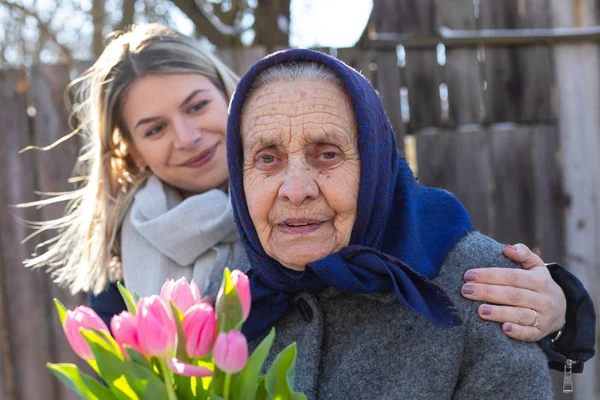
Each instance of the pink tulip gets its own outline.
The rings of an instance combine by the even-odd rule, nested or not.
[[[168,305],[170,300],[174,303],[178,310],[184,313],[192,306],[196,304],[200,304],[202,299],[200,291],[196,283],[192,279],[191,284],[183,277],[175,281],[169,279],[163,284],[160,296]]]
[[[215,340],[217,332],[217,323],[214,310],[210,304],[204,303],[192,306],[185,314],[182,325],[186,342],[186,346],[187,354],[192,358],[201,358],[208,354],[211,350]]]
[[[170,369],[176,374],[188,377],[198,377],[198,378],[210,376],[212,375],[212,371],[206,368],[198,366],[185,363],[175,358],[168,358],[167,362]]]
[[[138,303],[137,329],[139,344],[142,353],[153,356],[160,357],[167,355],[168,351],[173,349],[176,341],[177,333],[176,322],[170,310],[163,300],[158,295],[151,295],[153,296],[141,298]]]
[[[81,329],[93,329],[105,331],[108,333],[108,329],[106,325],[102,320],[91,308],[82,305],[77,307],[73,311],[68,310],[65,317],[63,328],[67,339],[74,352],[80,357],[85,360],[89,360],[95,358],[89,345],[80,332]]]
[[[241,371],[247,363],[248,357],[248,344],[244,335],[236,331],[231,331],[228,333],[223,332],[219,334],[215,343],[213,350],[213,355],[214,361],[218,368],[227,373],[237,373]]]
[[[140,347],[137,329],[137,317],[126,311],[124,311],[118,315],[113,316],[111,320],[111,329],[115,339],[121,348],[124,355],[128,358],[128,354],[124,346],[128,346],[142,352]]]
[[[251,304],[251,300],[250,283],[248,278],[242,271],[238,270],[234,270],[231,274],[232,280],[237,290],[242,306],[243,315],[243,319],[246,320],[250,312]]]

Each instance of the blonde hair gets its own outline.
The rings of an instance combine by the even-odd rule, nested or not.
[[[207,50],[201,48],[197,42],[157,23],[134,26],[130,31],[111,34],[109,43],[95,64],[70,84],[66,92],[73,119],[79,124],[71,134],[83,136],[86,142],[77,161],[76,174],[81,183],[79,188],[71,192],[25,205],[39,207],[58,202],[68,201],[64,217],[54,220],[34,223],[36,234],[48,230],[57,230],[57,235],[48,242],[40,244],[34,255],[23,263],[29,267],[47,267],[52,271],[55,281],[70,288],[72,292],[91,291],[97,294],[111,281],[123,279],[119,258],[118,234],[122,220],[132,202],[135,192],[152,173],[138,169],[126,150],[131,139],[124,125],[120,111],[128,89],[137,80],[149,74],[201,74],[209,79],[229,100],[239,79],[232,71]]]

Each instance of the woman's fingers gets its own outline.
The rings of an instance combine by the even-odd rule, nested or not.
[[[533,252],[524,244],[519,243],[515,245],[505,245],[503,251],[504,255],[513,261],[520,264],[523,269],[529,269],[533,267],[541,266],[545,265],[542,259],[538,255]]]
[[[545,304],[547,296],[541,296],[536,292],[531,290],[510,286],[473,283],[465,283],[462,288],[462,293],[464,297],[474,300],[497,304],[527,308],[535,308],[543,311],[550,306]]]
[[[499,306],[487,304],[483,304],[478,307],[478,313],[481,318],[486,320],[504,323],[506,322],[516,324],[523,326],[532,326],[536,320],[536,316],[530,308],[506,306]],[[539,312],[537,315],[538,323],[541,323]]]
[[[468,271],[464,274],[464,278],[467,283],[496,285],[510,287],[526,289],[536,291],[544,292],[548,290],[549,279],[551,279],[550,275],[546,267],[541,267],[537,266],[527,270],[504,268],[493,268],[473,269]]]
[[[561,328],[564,320],[566,309],[566,300],[561,288],[555,283],[541,258],[533,253],[526,245],[518,244],[513,247],[506,245],[503,253],[514,261],[519,263],[525,269],[497,268],[487,268],[470,270],[465,273],[464,278],[466,282],[462,289],[463,296],[470,299],[495,304],[486,304],[479,307],[478,313],[484,319],[503,323],[502,329],[507,336],[526,341],[536,341]],[[530,326],[534,321],[534,315],[532,309],[538,313],[538,327]]]
[[[539,340],[545,336],[547,336],[540,332],[539,328],[528,326],[523,326],[518,324],[508,323],[504,323],[502,326],[502,331],[508,336],[515,339],[530,342],[534,342]]]

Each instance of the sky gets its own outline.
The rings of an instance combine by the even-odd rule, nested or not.
[[[292,0],[290,5],[291,25],[290,45],[294,47],[352,47],[360,37],[368,21],[373,5],[371,0]]]

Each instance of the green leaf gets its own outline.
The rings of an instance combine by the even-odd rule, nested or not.
[[[266,375],[265,382],[266,389],[270,397],[274,399],[292,399],[301,394],[296,394],[293,390],[295,377],[296,355],[296,343],[292,343],[277,356]]]
[[[197,387],[196,383],[197,379],[174,374],[174,387],[178,400],[183,400],[206,399],[207,396],[200,386],[201,394],[197,395],[196,393]]]
[[[258,381],[257,383],[257,387],[255,399],[258,400],[268,400],[268,393],[266,389],[265,382],[265,377],[261,376]]]
[[[117,286],[120,293],[124,301],[128,311],[133,315],[137,315],[137,307],[131,294],[120,282],[117,282]]]
[[[80,371],[76,365],[72,364],[57,364],[47,363],[47,368],[56,376],[70,389],[79,395],[82,399],[91,400],[118,400],[111,392],[110,389],[104,386],[92,377]]]
[[[270,350],[275,337],[275,328],[272,328],[268,336],[265,337],[251,355],[245,367],[240,374],[237,389],[237,393],[240,400],[256,400],[257,387],[261,370]]]
[[[64,326],[64,322],[66,317],[67,311],[64,305],[56,298],[54,298],[54,301],[57,311],[61,324],[61,326]]]
[[[150,371],[154,372],[154,370],[153,366],[140,352],[135,349],[128,346],[126,346],[126,350],[132,362],[144,367]]]
[[[121,349],[119,345],[116,341],[111,335],[108,331],[92,329],[93,332],[95,333],[102,339],[110,346],[111,346],[115,353],[117,353],[122,354]]]
[[[119,349],[115,349],[112,345],[108,343],[95,332],[82,330],[82,334],[89,343],[97,362],[100,373],[118,399],[137,400],[142,400],[165,399],[168,397],[165,384],[148,361],[142,362],[138,359],[126,360]]]
[[[82,336],[85,338],[94,354],[98,369],[102,378],[106,381],[112,391],[118,399],[129,400],[133,399],[140,400],[128,383],[124,375],[127,367],[125,360],[120,351],[116,350],[95,332],[86,330],[81,330]]]
[[[227,332],[233,329],[239,330],[239,329],[243,323],[243,311],[240,298],[231,277],[231,273],[229,269],[225,268],[221,287],[217,297],[216,307],[219,323],[219,332]]]
[[[219,369],[215,367],[212,377],[211,383],[209,389],[210,398],[211,400],[219,396],[223,397],[223,393],[225,382],[225,373]]]
[[[137,304],[137,303],[141,297],[137,292],[138,291],[134,291],[133,296],[134,299],[136,304]]]
[[[187,354],[185,336],[182,323],[184,316],[176,307],[172,301],[170,302],[171,309],[176,322],[177,328],[177,340],[176,357],[180,360],[184,362],[189,363],[190,359]]]

